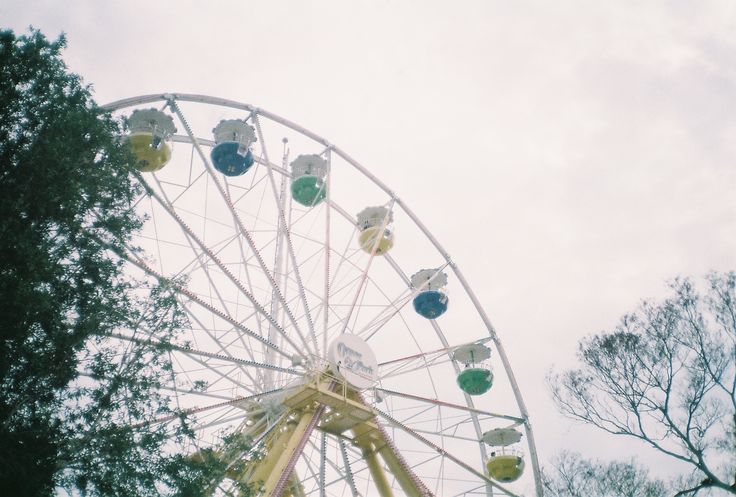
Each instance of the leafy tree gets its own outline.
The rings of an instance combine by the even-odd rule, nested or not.
[[[179,465],[176,477],[176,492],[172,497],[210,497],[219,487],[228,495],[236,495],[240,497],[251,497],[257,494],[254,483],[239,481],[247,470],[250,461],[261,456],[259,452],[252,450],[252,439],[239,432],[235,432],[224,436],[219,447],[205,448],[182,460],[183,464]],[[228,489],[224,490],[221,484],[229,479],[226,485]]]
[[[579,345],[580,368],[549,377],[554,400],[564,414],[613,434],[632,437],[643,441],[655,449],[691,467],[690,484],[681,484],[676,495],[692,495],[707,489],[719,489],[727,493],[736,494],[736,282],[736,272],[708,275],[708,291],[702,296],[689,279],[678,279],[671,284],[672,296],[659,303],[643,302],[637,311],[623,317],[616,329],[586,338]]]
[[[52,496],[58,487],[89,496],[175,494],[181,473],[194,478],[200,469],[186,466],[184,458],[172,452],[171,444],[191,436],[184,418],[174,426],[155,422],[158,417],[174,413],[157,388],[171,373],[167,353],[146,344],[145,338],[155,334],[158,342],[170,340],[186,318],[167,282],[136,281],[126,274],[124,263],[114,254],[128,245],[141,220],[130,206],[141,192],[132,175],[135,165],[128,149],[119,140],[120,126],[96,105],[78,76],[69,73],[61,57],[65,37],[52,42],[33,29],[28,35],[17,36],[11,31],[0,31],[0,259],[0,489],[5,495]],[[110,338],[120,332],[143,339],[133,344]]]
[[[547,497],[664,497],[666,493],[665,485],[661,481],[649,478],[647,470],[633,462],[612,462],[606,463],[598,461],[593,462],[583,459],[579,453],[562,452],[551,461],[551,469],[545,468],[543,475],[543,483]]]

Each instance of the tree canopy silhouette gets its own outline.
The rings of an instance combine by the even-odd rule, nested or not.
[[[550,384],[555,402],[564,414],[610,433],[636,438],[672,458],[690,466],[692,473],[687,479],[690,483],[678,489],[678,495],[690,495],[704,489],[717,489],[736,494],[736,463],[734,459],[736,440],[736,272],[708,275],[708,291],[701,295],[689,279],[677,279],[671,285],[672,296],[659,303],[644,302],[636,312],[624,316],[616,329],[586,338],[579,345],[580,368],[550,376]]]
[[[135,160],[120,139],[121,126],[94,103],[89,87],[62,62],[63,36],[52,42],[33,28],[26,36],[0,30],[0,267],[0,487],[6,495],[53,496],[59,487],[86,495],[157,495],[176,492],[181,481],[197,481],[201,473],[213,468],[195,464],[171,449],[171,444],[191,436],[183,415],[177,423],[157,423],[158,417],[178,418],[158,387],[171,370],[166,353],[148,346],[145,338],[153,336],[165,344],[187,320],[167,282],[137,281],[125,272],[125,263],[114,254],[128,244],[143,221],[132,207],[132,200],[142,193],[134,180]],[[142,339],[134,344],[115,341],[114,335],[122,330]]]

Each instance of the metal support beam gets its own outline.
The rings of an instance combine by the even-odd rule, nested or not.
[[[310,413],[303,411],[295,418],[288,420],[284,426],[273,433],[269,440],[265,441],[265,457],[242,476],[247,483],[254,484],[262,490],[265,495],[273,495],[273,490],[284,472],[291,456],[305,433],[311,419]]]
[[[381,497],[394,497],[394,495],[384,469],[379,460],[376,453],[370,449],[363,449],[362,454],[367,464],[375,485]]]

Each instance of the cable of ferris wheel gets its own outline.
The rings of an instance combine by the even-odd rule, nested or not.
[[[447,402],[436,399],[432,399],[406,393],[376,387],[375,390],[390,395],[398,396],[409,399],[419,401],[436,405],[478,414],[495,418],[505,419],[519,423],[523,423],[524,422],[523,418],[497,413],[495,413],[461,405]]]
[[[147,188],[148,192],[182,229],[190,239],[194,241],[199,247],[215,264],[252,304],[256,310],[262,314],[280,333],[293,349],[304,357],[306,357],[301,348],[293,342],[284,329],[280,326],[276,320],[255,298],[221,261],[209,248],[193,231],[157,192],[153,191],[144,180],[144,184]]]
[[[180,109],[176,102],[175,98],[172,97],[167,99],[169,107],[175,112],[186,131],[202,162],[205,166],[222,198],[229,208],[235,222],[240,232],[245,238],[258,261],[264,274],[267,278],[281,303],[295,330],[305,344],[307,343],[291,311],[287,305],[281,291],[278,286],[255,244],[250,233],[245,227],[237,213],[235,208],[208,161],[197,138],[193,133]],[[305,352],[298,348],[296,352],[306,358]],[[308,344],[306,349],[309,350]],[[280,327],[277,322],[277,327]]]
[[[141,344],[148,345],[165,350],[176,350],[188,355],[196,355],[225,361],[229,362],[287,373],[300,376],[305,374],[296,370],[259,362],[203,351],[184,346],[181,346],[152,339],[141,339],[127,336],[117,333],[109,333],[106,336]]]
[[[193,302],[219,317],[244,333],[276,351],[287,359],[292,360],[291,356],[269,341],[228,316],[221,311],[208,304],[189,290],[171,281],[148,266],[143,260],[138,257],[131,257],[130,255],[120,251],[115,247],[101,239],[97,239],[99,244],[100,243],[120,257],[142,270],[147,274],[168,285],[178,293],[186,297]]]
[[[352,304],[348,313],[344,320],[344,326],[342,327],[341,334],[345,333],[346,330],[349,325],[350,319],[355,308],[358,300],[364,288],[365,283],[368,278],[368,272],[374,260],[381,240],[389,222],[389,218],[394,202],[391,200],[381,225],[375,237],[374,243],[370,253],[370,256],[361,276],[361,281],[355,294]]]
[[[232,406],[236,404],[283,392],[288,391],[296,387],[290,387],[286,388],[280,388],[256,394],[246,396],[242,396],[226,401],[214,404],[204,406],[200,406],[184,409],[176,413],[133,425],[130,427],[134,428],[142,426],[147,426],[166,422],[185,416],[223,407]]]
[[[304,291],[304,287],[301,276],[301,271],[297,262],[293,244],[290,232],[290,227],[287,221],[284,210],[285,195],[279,196],[277,190],[272,168],[268,166],[270,162],[259,119],[257,113],[253,112],[252,117],[258,135],[261,141],[261,148],[266,165],[273,195],[277,199],[281,197],[281,203],[277,202],[280,222],[283,224],[288,254],[292,262],[294,276],[296,277],[298,290],[300,295],[309,330],[310,335],[312,339],[315,354],[319,356],[319,347],[316,340],[316,334],[308,303]],[[285,151],[283,169],[286,169],[287,156]],[[282,178],[282,183],[287,176],[285,174]]]
[[[434,450],[443,456],[448,458],[456,464],[482,480],[505,493],[511,497],[521,497],[491,479],[483,473],[474,468],[450,453],[446,450],[438,446],[391,416],[384,412],[374,407],[375,412],[390,423]]]

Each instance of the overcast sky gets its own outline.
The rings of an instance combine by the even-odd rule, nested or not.
[[[64,55],[71,69],[93,84],[99,103],[135,95],[163,92],[203,93],[247,102],[283,116],[329,139],[370,169],[408,203],[458,263],[498,329],[527,400],[543,461],[561,448],[580,448],[593,455],[627,457],[632,443],[600,437],[606,443],[573,445],[570,440],[597,440],[554,413],[544,379],[549,369],[573,364],[576,342],[586,334],[612,328],[623,313],[634,309],[641,298],[664,296],[666,280],[681,274],[700,278],[706,271],[736,269],[736,3],[731,1],[607,2],[393,1],[169,2],[30,1],[4,0],[0,8],[1,26],[21,31],[30,24],[53,36],[66,31],[69,47]]]

